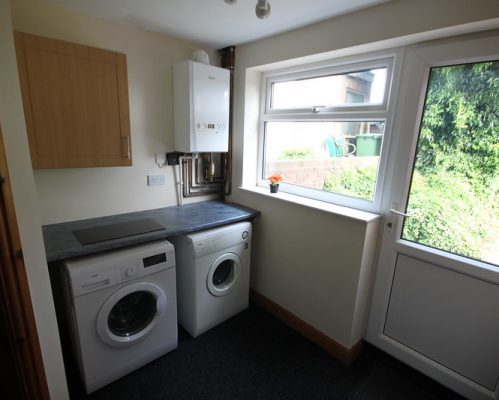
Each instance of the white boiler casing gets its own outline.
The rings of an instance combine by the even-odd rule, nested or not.
[[[174,65],[174,115],[175,147],[176,151],[191,153],[196,152],[228,152],[228,146],[230,75],[229,70],[188,60]]]

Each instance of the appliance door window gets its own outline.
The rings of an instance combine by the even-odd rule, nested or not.
[[[138,282],[122,288],[111,295],[105,302],[98,313],[97,322],[97,330],[100,338],[106,343],[113,346],[124,346],[129,345],[142,339],[149,334],[156,324],[158,320],[165,312],[167,300],[166,295],[162,289],[154,284],[146,282]]]
[[[121,337],[129,337],[134,335],[146,328],[153,319],[156,313],[156,299],[154,295],[146,291],[138,291],[127,295],[118,301],[111,310],[108,317],[108,326],[110,331],[114,334]]]
[[[215,296],[222,296],[230,292],[236,283],[241,269],[241,260],[235,253],[226,253],[215,260],[208,273],[207,280],[207,287],[211,294]]]

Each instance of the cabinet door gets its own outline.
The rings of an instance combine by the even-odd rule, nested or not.
[[[127,166],[131,165],[131,149],[126,56],[119,53],[32,35],[15,32],[15,39],[24,109],[33,168],[57,168]]]

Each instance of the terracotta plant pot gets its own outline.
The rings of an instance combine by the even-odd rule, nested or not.
[[[275,184],[277,185],[270,185],[270,192],[273,193],[277,193],[279,189],[279,184]]]

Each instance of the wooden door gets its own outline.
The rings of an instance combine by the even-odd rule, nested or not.
[[[3,398],[10,400],[26,398],[22,377],[22,374],[15,350],[15,340],[11,330],[8,318],[8,310],[4,300],[4,295],[3,290],[0,289],[0,354],[2,354],[2,361],[0,364],[0,373],[2,377],[0,381],[0,390]],[[4,266],[0,264],[0,270]]]
[[[0,397],[10,399],[49,400],[49,395],[37,333],[29,290],[16,218],[3,142],[2,132],[0,128],[0,286],[0,336],[1,360]]]
[[[15,32],[15,39],[23,102],[33,168],[53,168],[127,166],[131,165],[130,129],[127,79],[126,55],[119,53],[32,35]]]

